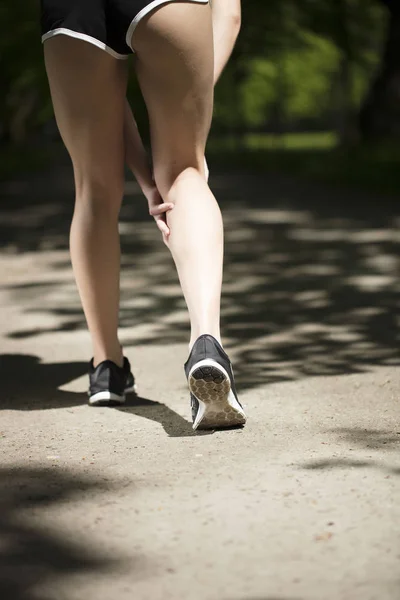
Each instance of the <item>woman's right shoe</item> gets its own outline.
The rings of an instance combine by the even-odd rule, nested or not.
[[[136,387],[135,382],[128,359],[124,356],[124,362],[123,367],[120,367],[110,360],[106,360],[98,364],[95,369],[92,358],[89,365],[89,404],[93,406],[112,406],[124,404],[126,399],[124,395],[128,392],[136,392]]]
[[[237,396],[232,367],[229,358],[217,340],[209,334],[204,334],[197,339],[184,366],[186,376],[188,381],[191,398],[193,429],[214,429],[244,425],[246,421],[246,416]]]

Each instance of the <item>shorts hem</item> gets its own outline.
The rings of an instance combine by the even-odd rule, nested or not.
[[[45,33],[41,38],[43,42],[57,35],[61,34],[88,42],[103,50],[115,58],[121,60],[125,60],[129,58],[130,54],[121,54],[117,52],[96,38],[83,33],[77,32],[73,30],[66,28],[56,28]]]
[[[159,6],[163,4],[171,3],[175,0],[154,0],[151,2],[136,15],[130,24],[126,34],[126,43],[129,48],[134,52],[133,48],[131,46],[132,36],[138,24],[142,18]],[[188,2],[208,4],[210,0],[187,0]]]

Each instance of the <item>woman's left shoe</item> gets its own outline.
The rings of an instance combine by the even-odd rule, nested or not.
[[[232,367],[229,357],[216,339],[207,333],[197,339],[186,362],[184,367],[191,395],[193,429],[210,429],[223,428],[244,425],[246,421],[246,416],[242,406],[238,400]]]
[[[126,399],[124,395],[128,392],[136,392],[136,387],[134,377],[131,371],[131,367],[128,359],[124,356],[124,362],[123,367],[120,367],[110,360],[106,360],[98,364],[95,369],[92,358],[89,365],[89,404],[93,406],[112,406],[124,404]]]

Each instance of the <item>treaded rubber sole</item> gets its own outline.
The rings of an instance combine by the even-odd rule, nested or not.
[[[193,425],[193,429],[210,429],[223,428],[244,425],[246,421],[246,415],[236,399],[231,387],[229,376],[226,372],[217,362],[210,359],[206,359],[193,366],[188,379],[190,392],[195,396],[199,403],[199,409]]]

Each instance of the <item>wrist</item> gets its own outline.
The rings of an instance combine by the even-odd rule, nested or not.
[[[141,185],[140,186],[143,193],[147,200],[148,199],[150,198],[158,191],[154,183],[150,184],[146,182]]]

